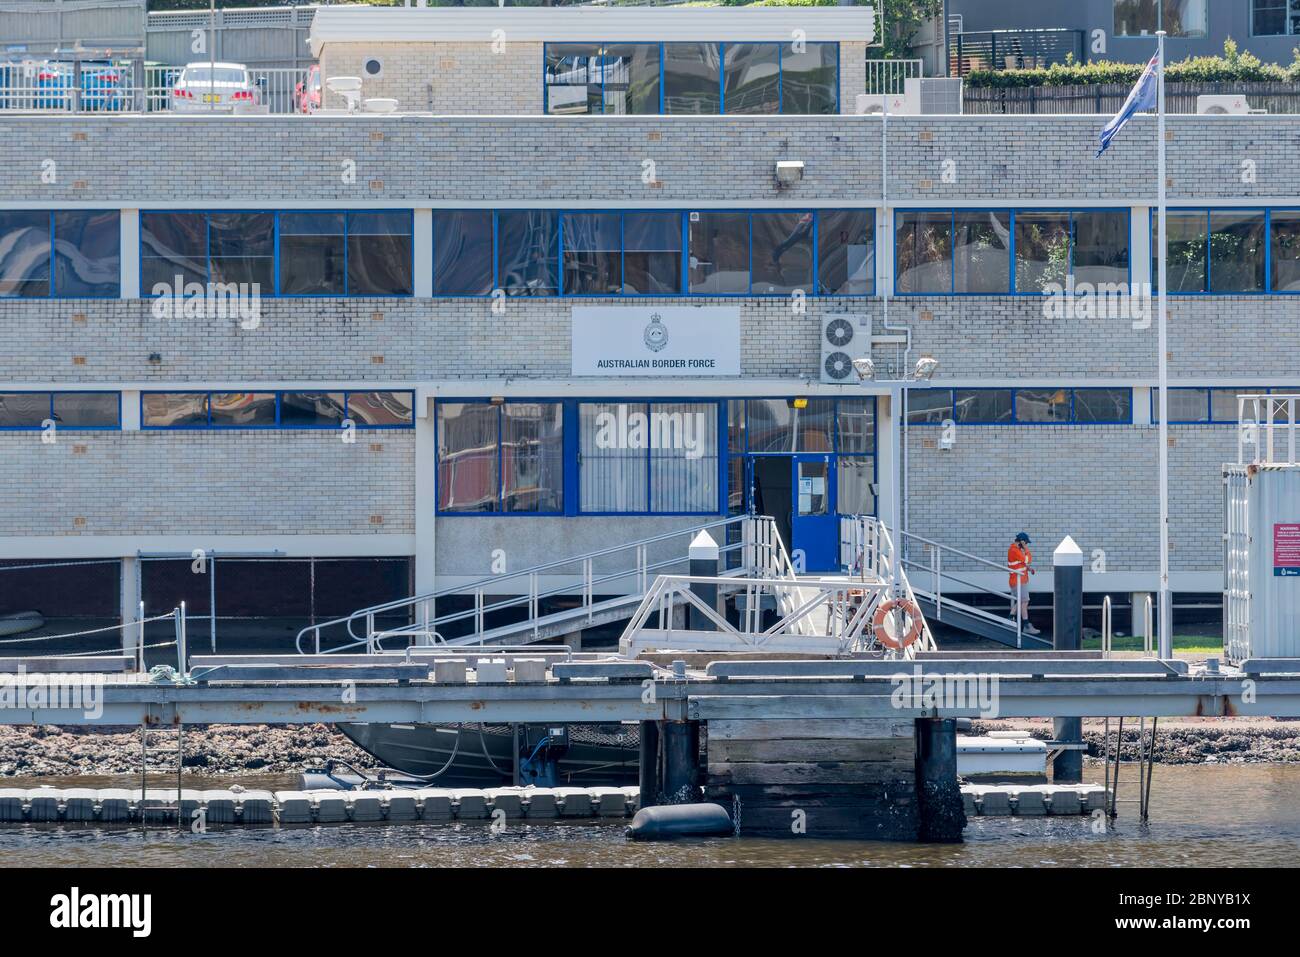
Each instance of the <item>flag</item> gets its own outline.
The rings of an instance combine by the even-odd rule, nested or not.
[[[1096,155],[1101,156],[1109,146],[1113,138],[1137,111],[1157,108],[1159,51],[1151,59],[1120,110],[1102,130],[1099,137],[1100,147]]]

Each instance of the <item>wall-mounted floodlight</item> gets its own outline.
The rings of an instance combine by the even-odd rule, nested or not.
[[[802,180],[804,172],[804,162],[795,160],[786,160],[784,161],[777,161],[775,169],[775,178],[779,187],[788,187],[796,184]]]
[[[854,370],[857,375],[859,380],[864,382],[874,379],[875,373],[874,362],[868,357],[863,357],[853,358],[852,365]]]
[[[916,363],[914,374],[914,379],[921,381],[930,380],[938,368],[939,364],[938,360],[930,356],[922,356]]]

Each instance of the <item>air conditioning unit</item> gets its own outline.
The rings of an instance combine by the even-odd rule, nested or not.
[[[870,354],[872,330],[871,317],[867,315],[834,313],[821,316],[821,363],[820,382],[834,384],[856,384],[857,378],[851,362],[856,357]]]
[[[914,115],[919,113],[919,100],[905,93],[901,94],[858,94],[855,101],[855,110],[858,115],[877,115],[883,113],[887,107],[890,115]]]
[[[961,115],[963,111],[963,80],[959,78],[909,78],[905,79],[905,96],[915,107],[914,112],[927,115]]]
[[[1238,94],[1218,95],[1198,95],[1196,99],[1197,114],[1206,115],[1222,115],[1227,114],[1244,115],[1252,112],[1244,95]]]

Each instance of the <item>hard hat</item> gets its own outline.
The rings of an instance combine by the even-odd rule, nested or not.
[[[1032,542],[1026,532],[1021,531],[1015,537],[1015,541],[1019,542],[1023,542],[1027,544]]]

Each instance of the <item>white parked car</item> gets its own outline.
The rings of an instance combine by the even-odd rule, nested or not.
[[[171,110],[179,112],[232,112],[240,105],[253,106],[257,101],[257,89],[246,67],[242,64],[198,62],[187,64],[173,85],[169,99]]]

